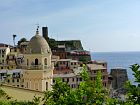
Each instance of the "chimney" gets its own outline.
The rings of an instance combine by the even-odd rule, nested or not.
[[[42,33],[43,37],[47,40],[45,41],[48,41],[48,27],[42,27]]]

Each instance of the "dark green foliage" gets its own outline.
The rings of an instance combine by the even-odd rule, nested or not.
[[[136,64],[135,64],[130,67],[134,73],[133,74],[135,78],[135,82],[138,82],[140,85],[140,69],[139,71],[140,65]]]
[[[46,105],[92,105],[96,104],[97,105],[101,105],[106,103],[106,105],[111,105],[108,103],[112,103],[112,105],[116,105],[114,104],[117,103],[117,100],[110,99],[108,96],[107,91],[103,88],[102,81],[101,76],[102,78],[101,71],[98,73],[97,80],[96,82],[91,81],[89,77],[89,75],[87,71],[87,68],[84,64],[83,66],[83,70],[81,74],[82,77],[84,81],[80,83],[79,88],[75,89],[71,89],[66,83],[62,82],[62,80],[58,79],[56,79],[55,84],[52,86],[54,90],[45,92],[45,96],[44,100]]]
[[[51,49],[53,49],[53,48],[57,47],[57,41],[56,43],[55,39],[49,38],[48,41],[48,43]]]
[[[46,105],[67,105],[68,101],[67,103],[68,100],[67,99],[70,94],[70,87],[65,83],[61,81],[63,80],[59,79],[56,79],[55,81],[55,85],[52,86],[53,90],[51,91],[49,91],[45,92],[45,95],[44,100]]]
[[[138,85],[132,85],[130,81],[129,80],[126,84],[127,94],[127,103],[131,103],[133,105],[139,105],[140,103],[140,86],[139,88],[140,82],[140,69],[139,71],[140,66],[137,64],[135,64],[130,67],[134,73],[133,74],[135,78],[135,83],[136,81]]]
[[[26,42],[28,40],[26,38],[22,38],[18,41],[17,45],[18,43],[18,47],[20,47],[20,45],[22,42]]]

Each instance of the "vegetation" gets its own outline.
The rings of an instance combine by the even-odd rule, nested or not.
[[[135,78],[135,83],[136,81],[137,85],[132,85],[130,81],[129,80],[126,84],[126,88],[128,92],[127,93],[127,103],[129,103],[129,105],[139,105],[140,103],[140,69],[139,71],[140,66],[137,64],[135,64],[130,67],[134,73],[133,74]]]
[[[81,82],[78,88],[74,89],[70,88],[67,83],[64,82],[59,78],[55,80],[55,84],[51,87],[53,88],[52,91],[46,91],[44,95],[44,98],[42,99],[39,97],[34,97],[33,101],[29,102],[24,102],[12,101],[11,99],[3,98],[4,99],[1,98],[6,96],[6,93],[4,91],[0,90],[0,99],[2,99],[2,101],[0,101],[0,105],[37,105],[41,102],[45,104],[46,105],[139,105],[140,103],[140,72],[139,68],[140,66],[137,64],[135,64],[131,66],[132,71],[134,72],[135,80],[138,84],[139,85],[133,85],[128,81],[126,85],[127,93],[126,97],[127,95],[126,101],[119,101],[119,100],[114,98],[110,98],[107,89],[104,88],[102,84],[102,80],[101,78],[102,76],[101,71],[99,71],[95,82],[91,81],[87,72],[87,68],[84,64],[83,67],[83,72],[81,73],[82,79],[83,77],[83,82]]]
[[[55,39],[49,38],[48,43],[51,49],[58,47],[57,46],[57,41],[56,43]]]
[[[18,43],[18,48],[22,42],[26,42],[28,40],[26,38],[22,38],[18,41],[17,45]]]

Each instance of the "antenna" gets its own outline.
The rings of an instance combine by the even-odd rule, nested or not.
[[[38,23],[34,25],[38,26],[37,27],[37,31],[39,28],[39,24]]]
[[[36,35],[40,34],[39,33],[39,24],[34,24],[37,25]]]

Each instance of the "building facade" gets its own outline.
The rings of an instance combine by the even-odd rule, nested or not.
[[[24,60],[23,69],[24,67],[23,74],[24,84],[24,88],[32,90],[42,91],[51,90],[52,79],[53,75],[53,66],[51,62],[51,57],[52,55],[51,50],[48,44],[45,39],[41,36],[39,34],[38,29],[36,32],[36,35],[32,37],[29,43],[27,50],[28,50],[26,54],[24,54]]]

